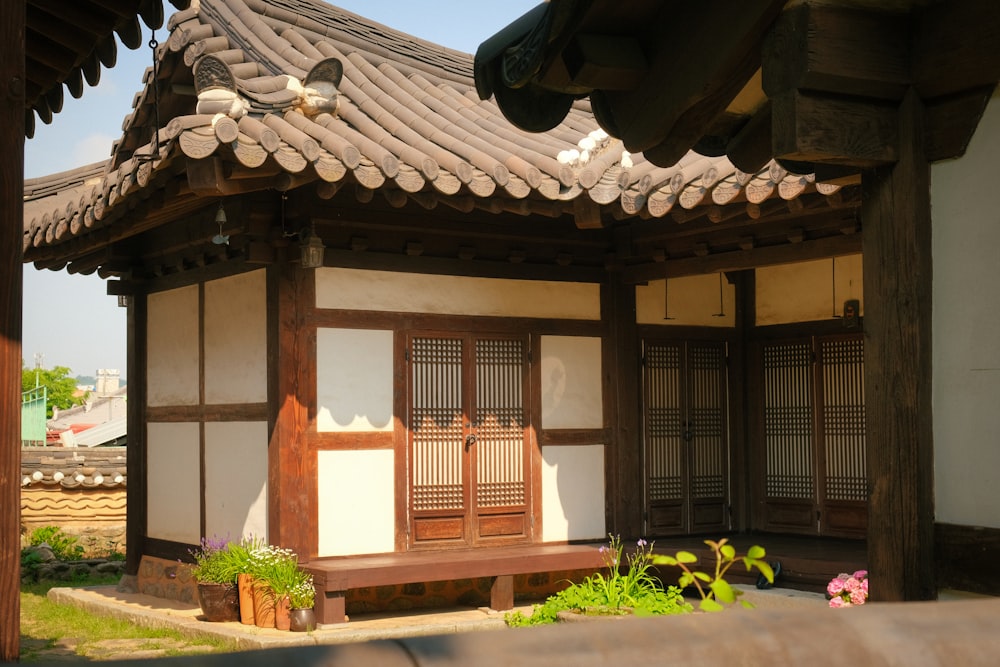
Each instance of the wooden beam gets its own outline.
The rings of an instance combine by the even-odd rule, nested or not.
[[[895,107],[842,97],[831,97],[798,91],[791,91],[772,98],[772,140],[774,157],[800,162],[830,163],[868,168],[894,162],[897,157],[898,134]]]
[[[856,253],[861,250],[861,234],[832,236],[814,240],[804,240],[799,243],[760,247],[713,253],[703,257],[671,259],[664,265],[660,263],[651,263],[629,267],[623,271],[623,281],[629,284],[640,284],[666,276],[670,278],[741,270]]]
[[[913,90],[905,98],[899,114],[900,140],[899,160],[893,165],[865,171],[862,180],[863,259],[865,318],[864,376],[868,483],[869,488],[868,563],[872,582],[871,599],[882,601],[924,600],[936,597],[934,565],[933,445],[931,379],[932,369],[931,312],[932,274],[930,169],[923,150],[923,106]]]
[[[662,144],[674,133],[674,126],[682,116],[706,100],[714,100],[712,109],[700,108],[710,118],[723,112],[731,99],[717,94],[724,89],[739,91],[756,68],[760,56],[757,46],[760,35],[775,18],[784,4],[784,0],[747,0],[735,4],[722,0],[706,0],[701,3],[667,4],[655,23],[657,51],[650,59],[649,70],[641,85],[629,91],[604,91],[604,96],[613,113],[614,121],[627,150],[637,153]],[[682,67],[681,62],[698,64]],[[716,16],[725,16],[724,20],[715,20]],[[743,78],[736,87],[734,80]]]
[[[900,100],[910,80],[910,39],[908,14],[902,14],[805,3],[781,14],[762,43],[762,87],[769,98],[795,90],[808,90],[833,94],[892,101]]]
[[[20,473],[21,405],[20,380],[22,364],[22,320],[23,280],[22,276],[24,131],[25,127],[25,2],[0,3],[0,156],[0,220],[4,221],[0,226],[0,662],[17,662],[20,650]]]
[[[928,161],[932,162],[940,160],[956,158],[964,154],[991,97],[995,88],[995,83],[982,88],[976,89],[963,94],[934,100],[927,104],[927,110],[925,136],[925,148]]]
[[[981,88],[994,86],[1000,77],[1000,4],[992,0],[950,0],[945,3],[934,3],[917,12],[913,54],[913,78],[921,98],[927,100]]]

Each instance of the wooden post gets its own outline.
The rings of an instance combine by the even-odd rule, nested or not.
[[[643,537],[643,485],[641,441],[639,352],[636,318],[635,286],[623,283],[620,272],[610,272],[610,281],[603,286],[601,296],[605,338],[603,346],[602,372],[604,379],[606,418],[611,420],[612,442],[607,443],[606,467],[606,506],[610,509],[607,530],[626,538]]]
[[[127,414],[128,436],[127,469],[126,575],[138,576],[146,536],[148,503],[146,474],[147,458],[146,426],[143,418],[147,394],[147,329],[148,319],[147,296],[145,292],[128,295],[127,358],[128,399]]]
[[[23,280],[23,176],[25,92],[24,48],[25,40],[25,2],[16,1],[0,3],[0,159],[0,662],[15,662],[19,657],[20,509],[20,393]]]
[[[316,492],[315,463],[303,436],[307,415],[308,396],[303,395],[310,383],[315,386],[315,355],[308,352],[306,340],[314,340],[315,334],[303,334],[303,307],[315,301],[312,270],[302,270],[298,265],[286,263],[268,268],[269,357],[268,382],[277,396],[268,398],[273,412],[269,419],[272,423],[268,451],[268,502],[269,540],[283,547],[293,549],[303,561],[312,558],[316,550],[315,504],[311,501]]]
[[[867,460],[869,489],[868,562],[872,584],[871,599],[884,601],[933,599],[936,595],[934,563],[933,451],[931,385],[931,295],[932,281],[930,171],[924,152],[923,105],[912,88],[905,96],[899,110],[899,159],[895,164],[866,171],[863,175],[863,202],[862,207],[865,322],[865,395],[867,430]]]

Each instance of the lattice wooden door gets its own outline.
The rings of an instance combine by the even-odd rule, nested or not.
[[[644,426],[647,532],[652,536],[709,532],[727,529],[729,500],[726,353],[725,344],[720,342],[648,342],[644,343]]]
[[[413,335],[408,344],[409,371],[408,414],[409,438],[410,546],[471,546],[482,543],[527,541],[530,537],[530,486],[528,438],[527,338],[519,337],[487,336]]]
[[[764,513],[762,528],[775,531],[863,538],[867,523],[867,489],[865,463],[865,423],[863,393],[863,337],[859,334],[846,335],[767,342],[762,344],[760,354],[761,419],[763,451],[762,492]]]

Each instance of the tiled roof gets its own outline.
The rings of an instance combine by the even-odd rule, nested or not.
[[[160,48],[161,127],[156,145],[148,141],[155,118],[151,70],[130,116],[123,122],[124,134],[99,179],[100,164],[51,178],[26,180],[24,249],[26,262],[49,256],[48,268],[61,268],[58,245],[75,238],[117,239],[131,236],[129,213],[150,198],[148,190],[185,168],[185,157],[210,165],[215,157],[231,177],[218,179],[222,187],[245,193],[258,175],[259,187],[285,190],[315,181],[326,199],[346,182],[382,192],[393,207],[411,200],[429,208],[440,202],[457,209],[548,215],[574,214],[579,228],[600,226],[600,208],[619,219],[631,216],[656,218],[697,208],[701,215],[729,217],[734,209],[754,216],[764,199],[793,200],[804,195],[832,195],[840,186],[816,183],[811,175],[789,174],[773,161],[757,173],[740,173],[727,158],[709,158],[690,152],[674,166],[658,167],[600,131],[587,102],[575,103],[561,124],[542,135],[519,130],[506,120],[492,100],[480,101],[475,89],[472,56],[427,43],[315,0],[203,0],[169,18],[170,36]],[[193,83],[197,99],[171,93]],[[194,194],[218,197],[231,192],[208,189]],[[330,68],[330,58],[343,64],[342,78]],[[189,206],[205,207],[204,199]]]
[[[61,486],[65,488],[110,488],[126,485],[126,447],[92,448],[31,447],[21,449],[21,464],[22,486]]]

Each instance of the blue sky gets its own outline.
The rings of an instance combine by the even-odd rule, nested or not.
[[[74,375],[93,375],[98,368],[116,368],[126,375],[126,312],[117,306],[117,298],[106,294],[105,282],[96,276],[71,275],[64,271],[38,271],[31,265],[24,265],[23,356],[26,364],[34,367],[36,355],[41,355],[42,367],[68,366]],[[64,107],[49,126],[36,120],[35,137],[25,144],[25,178],[33,178],[59,172],[108,158],[112,142],[120,135],[122,121],[131,110],[132,99],[141,86],[142,73],[151,63],[148,30],[141,48],[132,52],[119,43],[117,66],[110,70],[102,68],[99,86],[86,89],[79,101],[66,93]],[[484,40],[541,2],[541,0],[506,0],[502,3],[482,0],[342,0],[330,3],[398,30],[453,49],[473,53]],[[165,27],[156,32],[156,38],[163,43],[168,35]],[[174,8],[165,2],[168,11]]]

